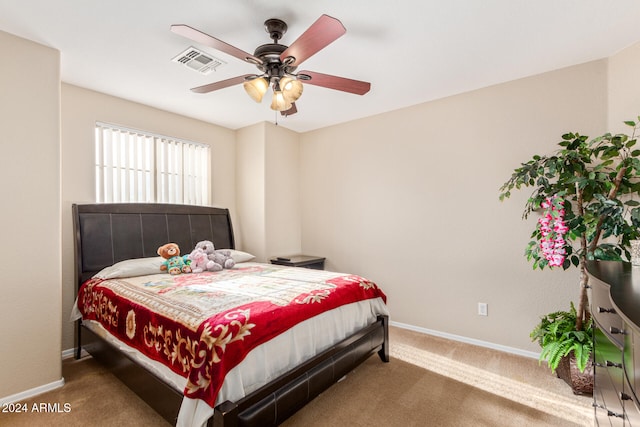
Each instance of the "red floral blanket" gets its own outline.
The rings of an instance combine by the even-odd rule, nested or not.
[[[172,276],[165,274],[110,280],[92,279],[84,283],[78,293],[78,307],[84,319],[95,320],[117,338],[151,358],[164,364],[176,373],[188,379],[184,396],[205,400],[212,407],[227,372],[240,363],[252,349],[301,322],[321,313],[349,303],[380,297],[386,302],[386,296],[374,283],[359,276],[322,271],[251,263],[228,270]]]

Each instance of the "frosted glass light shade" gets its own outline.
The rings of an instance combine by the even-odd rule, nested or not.
[[[298,100],[302,94],[303,90],[303,85],[299,80],[288,77],[282,77],[279,82],[280,88],[285,98],[289,103],[294,102]]]
[[[282,92],[276,90],[273,95],[271,109],[277,111],[285,111],[291,108],[292,104],[287,100]]]
[[[248,95],[256,102],[260,103],[262,99],[268,88],[268,84],[267,80],[263,77],[259,77],[244,82],[243,86]]]

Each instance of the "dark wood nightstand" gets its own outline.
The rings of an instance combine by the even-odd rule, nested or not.
[[[289,255],[285,256],[269,259],[272,264],[296,267],[303,267],[305,268],[323,270],[324,268],[324,264],[325,258],[321,257],[304,255]]]

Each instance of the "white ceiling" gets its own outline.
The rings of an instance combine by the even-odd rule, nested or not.
[[[262,25],[266,19],[275,17],[285,20],[290,28],[280,42],[288,46],[323,13],[341,20],[348,32],[305,62],[304,69],[372,82],[371,91],[363,97],[307,84],[298,104],[298,114],[277,120],[281,126],[301,132],[380,113],[527,76],[609,56],[640,40],[640,1],[636,0],[325,0],[317,1],[239,0],[0,0],[0,30],[56,48],[61,52],[61,75],[65,82],[235,129],[263,121],[275,121],[276,115],[269,107],[269,99],[257,104],[246,95],[241,84],[208,94],[191,93],[189,88],[257,71],[253,66],[218,51],[196,44],[169,31],[170,24],[187,24],[250,53],[259,45],[271,42]],[[214,73],[202,75],[170,60],[191,45],[227,62]]]

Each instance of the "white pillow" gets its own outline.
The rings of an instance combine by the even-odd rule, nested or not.
[[[240,263],[249,261],[255,258],[255,256],[249,253],[233,249],[228,249],[231,253],[231,257],[235,262],[236,263]]]
[[[130,259],[119,262],[111,266],[105,268],[95,275],[94,274],[93,278],[108,279],[130,277],[164,273],[159,269],[165,259],[159,256],[158,257],[154,257]]]

